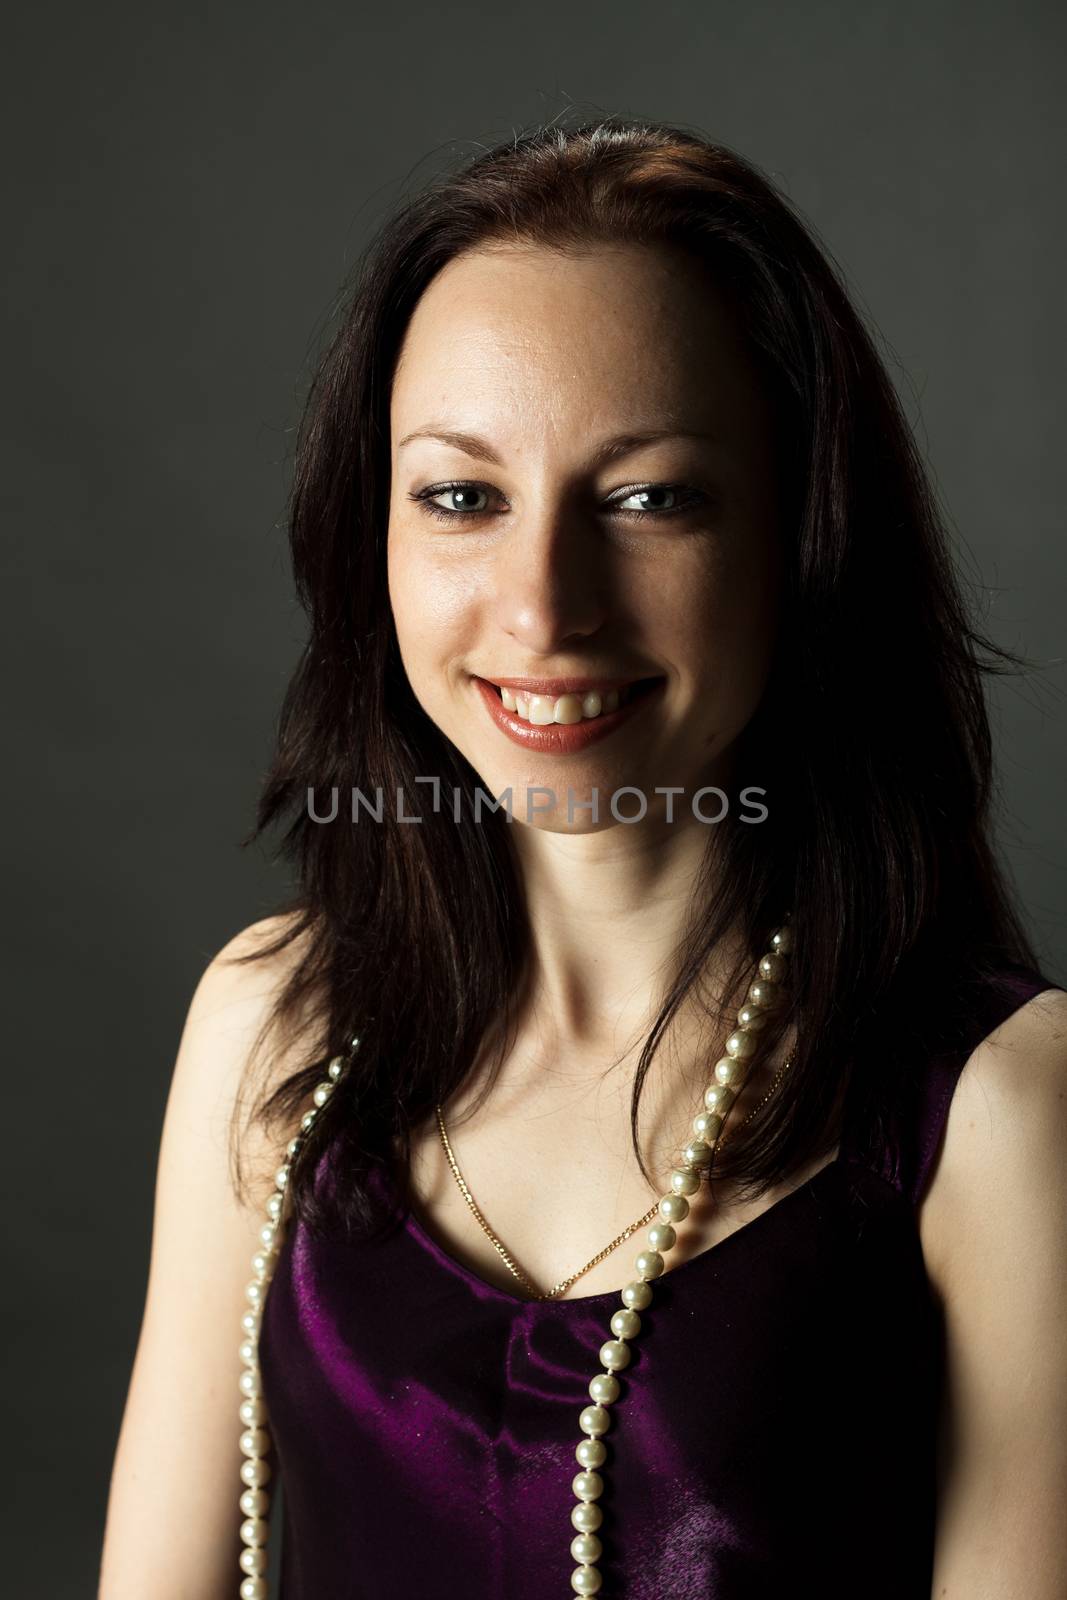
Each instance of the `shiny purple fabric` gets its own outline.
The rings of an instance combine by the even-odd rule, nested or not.
[[[936,1155],[956,1078],[975,1043],[1050,981],[1016,967],[974,1017],[973,1038],[930,1062],[909,1105],[873,1153],[847,1124],[838,1158],[753,1221],[660,1278],[613,1415],[604,1499],[603,1600],[741,1600],[809,1593],[823,1600],[929,1600],[935,1511],[935,1424],[941,1376],[940,1323],[923,1264],[915,1212]],[[355,1245],[292,1230],[283,1247],[266,1306],[259,1351],[285,1499],[281,1600],[560,1600],[570,1594],[573,1490],[579,1415],[618,1294],[533,1303],[489,1285],[451,1256],[413,1215],[378,1243]]]

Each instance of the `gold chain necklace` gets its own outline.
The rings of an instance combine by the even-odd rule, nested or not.
[[[508,1270],[538,1301],[555,1298],[602,1261],[637,1230],[652,1221],[658,1213],[659,1201],[655,1202],[644,1215],[631,1224],[583,1267],[547,1290],[540,1290],[518,1265],[485,1219],[461,1173],[449,1140],[441,1106],[435,1106],[439,1134],[451,1171],[464,1198],[473,1215]],[[791,1062],[791,1057],[783,1063],[764,1097],[743,1120],[735,1131],[740,1132],[764,1106],[774,1093]],[[730,1135],[723,1133],[716,1142],[716,1152],[728,1142]]]

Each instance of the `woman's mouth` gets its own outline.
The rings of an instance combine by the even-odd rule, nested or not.
[[[584,683],[562,686],[563,692],[555,692],[549,685],[546,692],[478,678],[474,680],[493,719],[501,730],[524,747],[563,754],[578,750],[614,731],[666,683],[663,677],[649,677],[629,682],[598,686]]]
[[[521,720],[534,726],[571,725],[616,711],[637,694],[652,686],[654,679],[645,679],[617,688],[559,695],[526,693],[504,686],[497,686],[505,710],[514,712]]]

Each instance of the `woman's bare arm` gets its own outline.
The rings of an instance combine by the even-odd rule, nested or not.
[[[249,1051],[292,956],[291,950],[244,968],[227,964],[281,925],[273,918],[240,933],[208,966],[193,996],[179,1048],[164,1121],[158,1168],[150,1268],[144,1315],[113,1469],[98,1600],[231,1600],[239,1585],[240,1467],[238,1405],[240,1316],[273,1175],[283,1155],[261,1140],[244,1150],[250,1181],[249,1204],[237,1202],[229,1164],[230,1118]],[[271,1078],[287,1071],[282,1060],[272,1064]]]
[[[1060,1600],[1067,1591],[1067,1031],[1067,992],[1053,991],[1034,997],[982,1044],[965,1066],[953,1098],[936,1179],[923,1209],[923,1239],[932,1278],[943,1302],[947,1343],[946,1405],[943,1413],[933,1600]]]

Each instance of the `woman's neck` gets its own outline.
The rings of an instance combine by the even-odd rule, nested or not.
[[[531,959],[522,994],[516,997],[516,1014],[524,1031],[555,1059],[604,1062],[628,1050],[648,1033],[669,987],[693,914],[693,889],[703,873],[714,872],[714,856],[705,864],[712,840],[705,825],[675,823],[646,828],[642,823],[579,836],[523,828],[516,842],[531,934]],[[717,982],[736,958],[739,948],[735,939],[722,952],[721,973],[707,973],[707,990],[717,999]],[[687,1029],[679,1020],[679,1043]]]

